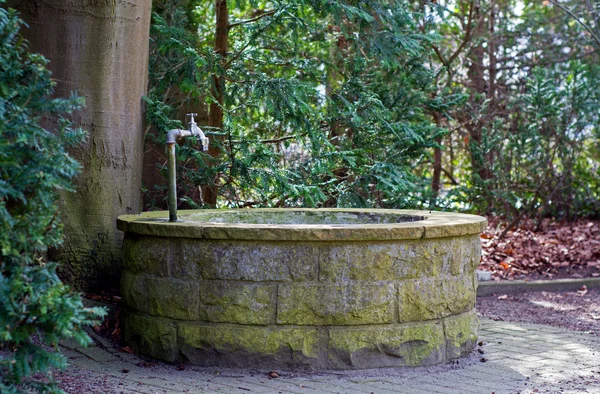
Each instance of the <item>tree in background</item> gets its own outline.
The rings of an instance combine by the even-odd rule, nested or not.
[[[59,207],[63,215],[65,240],[59,248],[50,251],[52,258],[61,262],[59,274],[78,290],[118,288],[121,270],[121,246],[124,234],[116,229],[116,216],[123,214],[138,213],[141,209],[143,126],[143,98],[147,84],[148,38],[150,21],[151,0],[109,1],[68,1],[8,0],[8,5],[17,10],[28,26],[22,32],[32,50],[41,54],[50,61],[48,66],[57,82],[54,91],[55,97],[67,98],[75,88],[86,101],[86,110],[73,113],[74,121],[89,131],[89,138],[75,149],[69,150],[69,154],[81,162],[82,168],[75,180],[76,192],[62,194]]]
[[[155,2],[150,70],[151,87],[148,99],[148,119],[157,132],[149,137],[160,143],[166,131],[181,124],[172,121],[180,108],[204,103],[206,128],[213,137],[210,154],[197,152],[189,142],[179,152],[180,194],[188,206],[285,206],[406,207],[427,205],[429,188],[413,170],[444,131],[432,121],[431,111],[443,113],[462,100],[463,95],[449,95],[435,84],[431,45],[436,39],[432,26],[407,4],[401,1],[203,1]]]
[[[439,20],[438,30],[443,38],[443,45],[433,45],[444,72],[439,75],[439,81],[452,89],[469,94],[466,109],[455,108],[446,127],[454,131],[444,139],[444,167],[450,181],[461,186],[454,188],[442,206],[458,202],[464,208],[507,216],[513,225],[526,215],[541,218],[548,216],[570,219],[600,213],[600,161],[597,154],[599,129],[598,111],[600,100],[597,89],[599,82],[599,9],[589,1],[498,1],[461,0],[438,2],[432,9],[432,17]]]
[[[167,129],[181,125],[170,120],[187,112],[202,112],[206,129],[214,136],[210,155],[198,153],[189,142],[180,150],[180,191],[186,206],[356,206],[441,208],[502,215],[513,225],[526,216],[540,219],[549,216],[567,219],[600,213],[599,121],[596,109],[600,106],[598,57],[600,42],[598,6],[589,1],[460,0],[427,2],[377,1],[180,1],[156,1],[150,74],[149,121],[156,127],[149,137],[159,143]]]
[[[66,115],[81,108],[83,101],[75,97],[68,99],[51,99],[54,85],[46,68],[47,63],[41,56],[25,52],[27,43],[18,34],[23,23],[13,10],[0,9],[0,262],[0,393],[41,392],[60,392],[50,374],[50,368],[65,368],[67,359],[58,352],[58,341],[72,337],[84,346],[90,341],[82,328],[103,314],[103,310],[83,308],[80,296],[71,293],[56,275],[57,264],[47,261],[45,257],[48,247],[57,246],[62,242],[62,227],[57,211],[57,194],[59,190],[72,190],[71,178],[81,169],[78,163],[65,152],[67,147],[80,145],[84,138],[83,130],[72,127]],[[58,128],[50,130],[41,126],[47,118],[59,119]]]

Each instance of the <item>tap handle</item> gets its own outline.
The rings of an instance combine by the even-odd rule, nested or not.
[[[191,119],[190,118],[190,123],[195,123],[194,116],[197,116],[197,113],[189,113],[185,115],[187,116],[185,117],[190,117]]]

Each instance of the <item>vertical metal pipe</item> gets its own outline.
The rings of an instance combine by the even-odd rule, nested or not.
[[[169,221],[173,222],[177,221],[177,201],[176,178],[176,142],[167,142],[168,168],[168,189]]]

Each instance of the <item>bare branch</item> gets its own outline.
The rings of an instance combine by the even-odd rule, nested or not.
[[[592,28],[585,23],[571,10],[570,10],[561,4],[554,0],[549,0],[549,2],[558,7],[564,11],[574,19],[578,23],[588,31],[600,47],[600,37],[598,37],[595,33]]]
[[[270,11],[266,11],[258,16],[250,19],[244,20],[229,24],[228,28],[231,29],[237,26],[243,25],[245,24],[252,23],[261,19],[267,16],[273,15],[277,11],[273,10],[268,10]]]

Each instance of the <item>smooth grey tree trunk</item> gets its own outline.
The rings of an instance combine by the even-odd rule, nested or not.
[[[151,0],[10,0],[9,6],[16,8],[29,26],[24,32],[32,51],[40,53],[50,60],[49,66],[57,83],[56,97],[68,97],[73,91],[86,99],[86,108],[75,116],[75,120],[89,133],[86,145],[70,152],[83,166],[83,170],[76,180],[77,192],[61,194],[61,216],[64,223],[65,241],[61,248],[52,252],[50,257],[61,262],[61,274],[71,285],[80,290],[117,287],[121,269],[121,247],[123,235],[116,228],[116,217],[122,213],[139,213],[143,147],[143,116],[142,97],[146,91]]]

